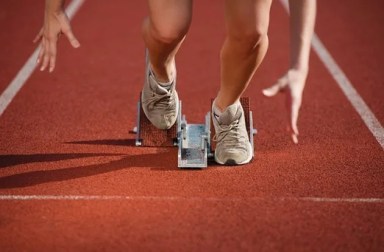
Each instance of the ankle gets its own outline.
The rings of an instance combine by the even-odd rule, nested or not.
[[[234,102],[230,102],[227,100],[223,99],[222,100],[220,96],[217,96],[214,101],[213,103],[215,108],[219,110],[220,112],[224,112],[228,107],[239,102],[239,100],[235,100]]]
[[[174,63],[170,64],[168,64],[159,67],[154,65],[150,63],[150,69],[156,80],[158,82],[163,85],[169,85],[174,81],[175,77],[175,68]]]
[[[170,77],[164,69],[159,69],[151,65],[150,66],[150,70],[155,80],[159,83],[171,83],[171,79]]]

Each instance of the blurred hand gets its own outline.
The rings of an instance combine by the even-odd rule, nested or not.
[[[62,33],[68,38],[70,43],[74,48],[78,48],[80,45],[79,41],[77,40],[72,31],[69,20],[67,16],[63,10],[59,12],[51,13],[46,13],[43,27],[33,41],[35,43],[41,40],[41,46],[37,61],[37,64],[41,64],[40,71],[44,71],[49,65],[49,72],[53,71],[55,67],[57,51],[57,42]]]
[[[291,137],[292,141],[296,144],[298,143],[298,138],[299,132],[297,124],[299,113],[300,108],[302,101],[302,95],[305,85],[307,74],[307,70],[302,71],[294,69],[290,69],[287,73],[280,78],[275,84],[268,88],[263,90],[263,94],[267,97],[271,97],[275,96],[278,92],[284,92],[286,95],[286,108],[288,112],[288,125],[287,129]]]

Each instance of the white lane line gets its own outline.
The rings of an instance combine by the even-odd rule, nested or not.
[[[36,62],[39,50],[40,47],[37,47],[33,53],[8,86],[3,92],[0,97],[0,116],[1,116],[10,103],[29,78],[33,72],[37,65]],[[84,2],[84,0],[72,0],[72,1],[65,10],[69,18],[71,20]]]
[[[304,197],[300,198],[296,198],[300,201],[322,202],[326,202],[333,203],[331,202],[344,203],[384,203],[384,198],[330,198],[312,197]]]
[[[384,149],[384,128],[374,114],[369,108],[353,86],[351,82],[347,77],[342,70],[338,65],[324,45],[315,33],[312,40],[312,47],[319,57],[334,79],[354,108],[360,116],[366,125],[383,149]],[[289,14],[289,7],[288,0],[280,0],[280,1]]]
[[[0,201],[41,201],[45,200],[64,201],[111,201],[115,200],[132,201],[203,201],[226,202],[238,202],[261,201],[293,201],[331,203],[384,203],[384,198],[341,198],[319,197],[257,197],[231,198],[209,197],[192,197],[170,196],[135,196],[113,195],[0,195]]]

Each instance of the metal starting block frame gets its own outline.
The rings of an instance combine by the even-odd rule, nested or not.
[[[211,151],[211,137],[210,126],[211,122],[210,113],[205,116],[205,124],[188,124],[184,114],[182,118],[178,118],[178,168],[206,168],[208,165],[208,158],[214,157]]]
[[[182,105],[180,100],[179,107],[179,111],[176,124],[170,130],[160,130],[153,126],[146,117],[141,107],[141,102],[138,102],[138,108],[137,125],[134,129],[136,136],[136,146],[159,147],[163,147],[178,146],[178,168],[204,168],[208,167],[208,161],[214,157],[214,145],[211,144],[213,140],[214,130],[211,133],[211,125],[212,121],[210,111],[205,115],[205,124],[188,124],[185,115],[182,116]],[[245,97],[240,99],[242,105],[244,110],[247,129],[254,156],[254,135],[258,132],[253,127],[253,119],[252,112],[250,109],[249,98]]]

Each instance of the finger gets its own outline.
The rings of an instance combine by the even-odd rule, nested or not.
[[[270,97],[274,96],[281,91],[287,86],[287,83],[285,79],[279,79],[275,84],[268,88],[262,90],[262,92],[265,96]]]
[[[49,62],[49,72],[52,72],[54,70],[55,66],[56,59],[57,47],[57,40],[51,40],[49,44]]]
[[[276,95],[280,90],[280,86],[276,84],[266,89],[263,89],[262,92],[264,95],[264,96],[268,97],[272,97]]]
[[[293,133],[291,134],[291,138],[294,144],[298,144],[298,135],[297,135]]]
[[[40,29],[39,33],[37,34],[33,41],[33,43],[34,43],[38,42],[41,38],[43,34],[43,29],[44,28]]]
[[[295,134],[298,134],[297,122],[298,122],[299,113],[302,101],[302,89],[300,88],[296,89],[291,90],[292,104],[291,105],[291,126]]]
[[[297,125],[299,114],[299,107],[296,103],[292,104],[292,109],[290,121],[290,126],[292,130],[292,132],[298,135],[299,133]]]
[[[68,30],[64,32],[63,30],[64,35],[65,34],[69,41],[72,46],[72,47],[76,48],[80,47],[80,43],[79,42],[74,35],[71,29],[68,29]]]
[[[287,127],[287,131],[289,135],[290,133],[291,140],[292,140],[294,144],[298,144],[298,135],[299,137],[297,126],[296,129],[297,132],[295,133],[293,128],[291,124],[288,124]]]
[[[296,144],[298,143],[298,138],[299,132],[297,124],[298,122],[300,106],[301,106],[301,98],[295,97],[292,100],[290,115],[290,121],[291,137],[292,141]]]
[[[47,67],[49,62],[49,57],[46,53],[43,58],[43,61],[41,66],[40,71],[44,71]]]
[[[45,46],[45,39],[42,39],[42,42],[41,42],[39,54],[37,59],[36,62],[38,65],[42,60],[42,58],[44,54]]]
[[[45,52],[42,60],[42,64],[40,70],[40,71],[44,71],[48,65],[49,61],[49,46],[47,40],[45,43],[44,50]]]
[[[297,125],[298,118],[300,105],[300,99],[298,99],[298,97],[292,95],[292,90],[288,90],[290,91],[286,93],[286,107],[288,112],[287,114],[288,116],[287,131],[290,135],[293,142],[293,143],[297,144],[298,142],[298,137],[299,133]]]

